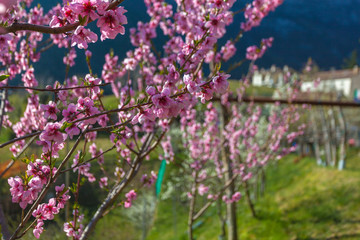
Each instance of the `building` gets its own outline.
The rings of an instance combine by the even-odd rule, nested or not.
[[[257,86],[278,87],[282,87],[288,80],[292,81],[293,78],[297,76],[296,72],[292,69],[285,65],[283,69],[279,68],[274,65],[268,70],[262,69],[254,71],[253,75],[252,76],[252,84],[253,86]],[[286,75],[283,75],[290,72],[291,74],[291,79],[287,79]]]
[[[263,69],[255,71],[252,77],[252,86],[264,86],[276,88],[282,87],[285,83],[293,81],[300,78],[302,82],[301,89],[303,93],[315,92],[332,93],[342,93],[342,95],[348,98],[353,98],[354,96],[360,100],[360,70],[358,66],[356,66],[352,69],[336,70],[324,71],[312,73],[306,73],[299,75],[292,69],[291,69],[286,66],[283,69],[273,66],[268,70]],[[291,79],[287,78],[285,74],[291,73]]]
[[[329,93],[331,92],[342,93],[342,95],[349,98],[353,98],[354,94],[360,92],[360,73],[359,68],[360,67],[356,66],[352,69],[336,70],[324,71],[311,74],[303,74],[302,76],[303,82],[301,86],[301,92],[322,92]],[[315,85],[318,80],[318,86]]]

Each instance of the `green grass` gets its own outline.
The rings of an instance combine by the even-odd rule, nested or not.
[[[268,168],[266,172],[267,182],[265,196],[261,198],[255,203],[258,219],[252,217],[244,198],[238,203],[238,232],[241,239],[360,239],[360,218],[358,214],[360,207],[360,172],[351,166],[357,166],[360,158],[356,149],[350,149],[349,154],[348,170],[340,171],[335,169],[320,167],[315,164],[315,160],[311,158],[304,158],[294,164],[294,155],[283,159],[277,164]],[[166,239],[186,239],[187,205],[180,205],[176,203],[176,215],[170,210],[175,207],[171,201],[159,202],[154,226],[147,239],[151,240]],[[207,215],[199,220],[204,223],[194,230],[196,240],[217,239],[220,233],[219,221],[214,208],[208,210]],[[174,216],[177,222],[176,229],[174,222]],[[173,230],[177,229],[177,233]]]
[[[119,102],[119,100],[113,95],[106,95],[101,98],[105,108],[107,110],[118,108]]]
[[[270,166],[266,170],[266,188],[264,196],[255,201],[255,208],[259,218],[253,218],[244,198],[237,204],[238,228],[239,239],[271,239],[276,240],[299,239],[360,239],[360,218],[358,213],[360,208],[360,178],[359,163],[360,157],[358,149],[353,148],[348,150],[348,160],[347,169],[343,171],[317,166],[313,158],[306,157],[297,162],[297,155],[291,155]],[[152,227],[146,239],[151,240],[187,240],[187,221],[188,205],[186,201],[170,199],[166,200],[158,200]],[[91,239],[125,239],[134,240],[141,239],[142,232],[139,228],[139,223],[130,222],[125,213],[129,210],[120,207],[109,213],[99,222]],[[220,226],[215,206],[212,206],[195,224],[194,234],[197,240],[217,240],[220,233]],[[40,239],[64,239],[62,233],[62,217],[58,216],[55,223],[49,224],[49,228]],[[82,199],[87,202],[92,201],[96,206],[84,206],[90,211],[94,211],[101,198],[97,196],[88,196],[83,195]],[[143,163],[145,171],[158,168],[159,162],[153,161]],[[165,181],[172,176],[177,167],[169,165],[166,172]],[[106,158],[116,158],[115,153],[108,153]],[[104,191],[95,191],[95,194],[105,195]],[[89,188],[98,187],[92,184],[83,188]],[[25,239],[34,239],[30,233]],[[141,200],[133,202],[141,205]],[[199,202],[207,200],[199,198]],[[110,165],[105,167],[110,169]]]
[[[251,85],[246,88],[246,90],[245,95],[250,96],[251,96],[272,97],[275,90],[276,89],[264,86],[253,86]],[[240,86],[241,81],[237,80],[228,80],[229,82],[229,88],[231,92],[236,93],[236,91],[241,85]]]

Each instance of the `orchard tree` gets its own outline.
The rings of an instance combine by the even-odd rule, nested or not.
[[[138,21],[137,28],[130,29],[131,48],[122,60],[112,52],[105,55],[105,62],[101,74],[92,71],[91,59],[95,57],[88,49],[89,45],[108,39],[120,38],[124,34],[128,16],[136,13],[127,12],[121,4],[123,0],[64,0],[45,13],[40,4],[34,6],[31,0],[16,0],[0,2],[0,60],[2,64],[0,88],[4,92],[0,112],[0,127],[11,129],[16,137],[0,145],[0,149],[9,146],[15,161],[34,143],[43,148],[40,156],[26,157],[27,170],[19,176],[9,177],[8,182],[13,203],[18,204],[22,210],[20,221],[14,232],[4,239],[20,239],[30,230],[38,239],[44,230],[44,223],[52,219],[64,209],[70,198],[74,199],[72,216],[63,226],[66,236],[76,239],[87,239],[100,219],[116,207],[130,208],[135,200],[140,188],[153,184],[157,177],[155,172],[144,173],[136,189],[129,188],[139,171],[143,162],[155,148],[161,145],[165,153],[158,157],[172,161],[171,140],[165,136],[174,121],[178,121],[194,114],[193,109],[198,104],[206,104],[214,95],[223,96],[229,91],[228,72],[240,66],[246,59],[250,61],[250,69],[254,68],[254,61],[262,56],[272,43],[272,38],[263,39],[259,46],[249,46],[243,56],[244,60],[232,64],[226,73],[222,68],[222,63],[230,60],[236,53],[236,44],[246,32],[259,25],[264,17],[282,3],[282,0],[256,0],[241,9],[234,9],[235,0],[177,0],[175,5],[161,0],[145,0],[149,22]],[[69,50],[62,60],[66,66],[65,80],[40,88],[35,75],[42,69],[34,69],[34,63],[42,60],[40,55],[52,45]],[[228,111],[223,122],[223,136],[234,140],[228,146],[232,157],[236,158],[239,137],[231,135],[235,131],[248,131],[251,136],[258,123],[258,109],[249,109],[249,123],[237,124],[240,114],[236,108],[227,106],[225,99],[224,105]],[[82,210],[79,204],[79,190],[83,185],[83,180],[98,183],[100,188],[108,188],[108,193],[88,223],[84,222]],[[27,90],[27,106],[19,122],[11,122],[8,114],[13,108],[7,99],[8,91]],[[69,69],[75,66],[77,54],[75,48],[82,49],[88,66],[88,74],[69,76]],[[102,101],[103,93],[102,87],[110,85],[119,106],[108,110]],[[219,115],[209,104],[208,116],[205,132],[215,131]],[[96,143],[98,132],[105,132],[112,147],[102,150]],[[222,38],[231,24],[240,31],[220,47],[218,40]],[[239,174],[241,182],[248,174],[246,168],[227,178],[231,183],[224,183],[224,189],[234,184]],[[109,170],[104,164],[105,154],[116,150],[118,158],[110,164],[117,167]],[[256,154],[250,154],[250,164],[258,153],[266,160],[267,153],[263,153],[254,140],[247,142]],[[77,175],[75,182],[66,187],[60,176],[70,171]],[[227,174],[233,166],[236,171],[241,166],[219,165],[215,168],[221,174]],[[196,180],[191,196],[198,187],[196,181],[200,175],[200,170],[195,161],[192,175]],[[95,176],[92,172],[92,165],[96,161],[104,176]],[[156,49],[154,42],[160,42],[158,35],[160,31],[165,37],[161,50]],[[54,96],[52,101],[42,102],[39,96],[40,92]],[[234,14],[244,14],[244,22],[233,23]],[[230,204],[240,197],[238,192],[224,200]],[[100,38],[88,25],[93,21],[101,33]],[[277,135],[274,141],[270,141],[268,147],[279,148]],[[53,197],[45,201],[48,192],[54,192]],[[206,156],[215,158],[215,153],[206,152]],[[16,79],[21,79],[21,84],[15,85]]]

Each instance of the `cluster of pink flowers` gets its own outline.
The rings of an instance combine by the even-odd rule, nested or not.
[[[84,217],[84,215],[79,215],[77,218],[77,223],[80,225],[76,226],[76,223],[73,221],[68,222],[64,223],[64,225],[63,229],[66,234],[66,236],[75,239],[80,239],[80,237],[83,231],[84,227],[82,223],[81,222],[83,221]],[[77,215],[78,214],[78,210],[74,210],[73,212],[74,216],[75,214]]]
[[[141,178],[141,181],[144,185],[145,186],[149,187],[153,185],[155,182],[157,178],[157,176],[155,172],[153,171],[152,170],[150,176],[146,175],[148,174],[144,174]]]
[[[251,46],[247,48],[246,53],[246,59],[254,61],[262,57],[266,51],[266,50],[272,46],[273,38],[271,37],[267,39],[262,39],[261,44],[259,48],[256,46]]]
[[[126,208],[130,208],[132,205],[132,201],[134,201],[136,199],[137,195],[135,191],[136,190],[130,190],[129,192],[125,194],[126,199],[127,198],[124,203],[124,207]]]
[[[255,0],[250,4],[248,4],[245,10],[244,16],[246,21],[245,22],[241,24],[241,28],[245,31],[249,31],[254,27],[255,27],[259,26],[263,18],[267,16],[268,15],[270,11],[274,11],[277,7],[283,3],[283,0]]]
[[[32,204],[36,200],[39,193],[47,182],[50,175],[55,173],[57,168],[53,168],[53,173],[52,173],[50,168],[42,159],[37,159],[33,162],[29,162],[27,170],[27,175],[23,178],[18,176],[9,178],[8,182],[10,186],[10,192],[12,196],[12,201],[18,203],[22,209],[25,209],[28,204]]]
[[[234,202],[238,202],[241,198],[242,196],[240,192],[238,192],[234,193],[231,197],[230,199],[228,196],[224,195],[222,198],[223,201],[227,204],[233,203]]]
[[[85,27],[89,21],[93,21],[97,20],[97,25],[100,29],[102,41],[106,39],[114,39],[119,34],[125,34],[125,29],[123,25],[127,24],[127,19],[124,13],[128,12],[122,7],[118,7],[114,9],[108,9],[109,5],[109,2],[105,0],[72,0],[60,10],[58,15],[53,15],[49,26],[56,27],[60,27],[65,25],[74,23],[78,20],[77,16],[80,15],[84,19],[82,25],[77,27],[73,33],[71,43],[72,47],[76,45],[80,48],[88,49],[88,43],[94,43],[98,40],[98,36],[93,32]]]
[[[69,190],[65,190],[65,186],[63,183],[63,185],[55,187],[56,193],[56,198],[51,198],[48,203],[44,203],[39,205],[37,208],[32,214],[37,220],[37,223],[33,231],[34,236],[39,239],[40,235],[43,231],[44,220],[50,220],[54,219],[54,215],[58,214],[60,210],[61,209],[65,207],[65,203],[70,199],[70,196],[66,194],[68,194]]]
[[[89,182],[93,182],[97,179],[95,177],[90,171],[91,164],[88,162],[89,163],[84,163],[80,162],[80,160],[83,161],[83,159],[79,159],[84,156],[82,152],[80,151],[78,151],[73,160],[73,163],[71,167],[72,167],[74,172],[78,172],[77,171],[81,174],[87,177]]]

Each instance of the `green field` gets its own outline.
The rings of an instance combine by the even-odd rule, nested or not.
[[[360,239],[360,219],[359,215],[360,201],[360,168],[358,163],[360,158],[358,149],[351,149],[349,153],[348,168],[343,171],[317,166],[313,158],[306,157],[301,159],[294,155],[282,159],[275,165],[269,167],[266,171],[267,182],[264,196],[255,201],[255,206],[258,218],[253,218],[246,203],[245,199],[240,200],[237,206],[238,212],[238,232],[241,239],[272,239],[276,240],[287,239]],[[187,202],[168,200],[156,200],[156,208],[155,213],[148,222],[152,228],[145,239],[151,240],[187,239],[186,228],[188,207]],[[136,222],[129,217],[125,209],[118,208],[102,219],[97,226],[94,234],[91,239],[142,239],[141,220]],[[197,240],[217,240],[220,233],[219,219],[215,207],[211,207],[198,222],[194,231]],[[57,220],[50,224],[48,229],[43,235],[41,239],[64,239],[61,233],[62,223],[61,218],[57,216]],[[171,166],[167,172],[167,178],[171,173]],[[140,199],[134,202],[141,205],[142,201]],[[34,239],[29,232],[27,239]],[[147,193],[153,193],[150,188]]]

